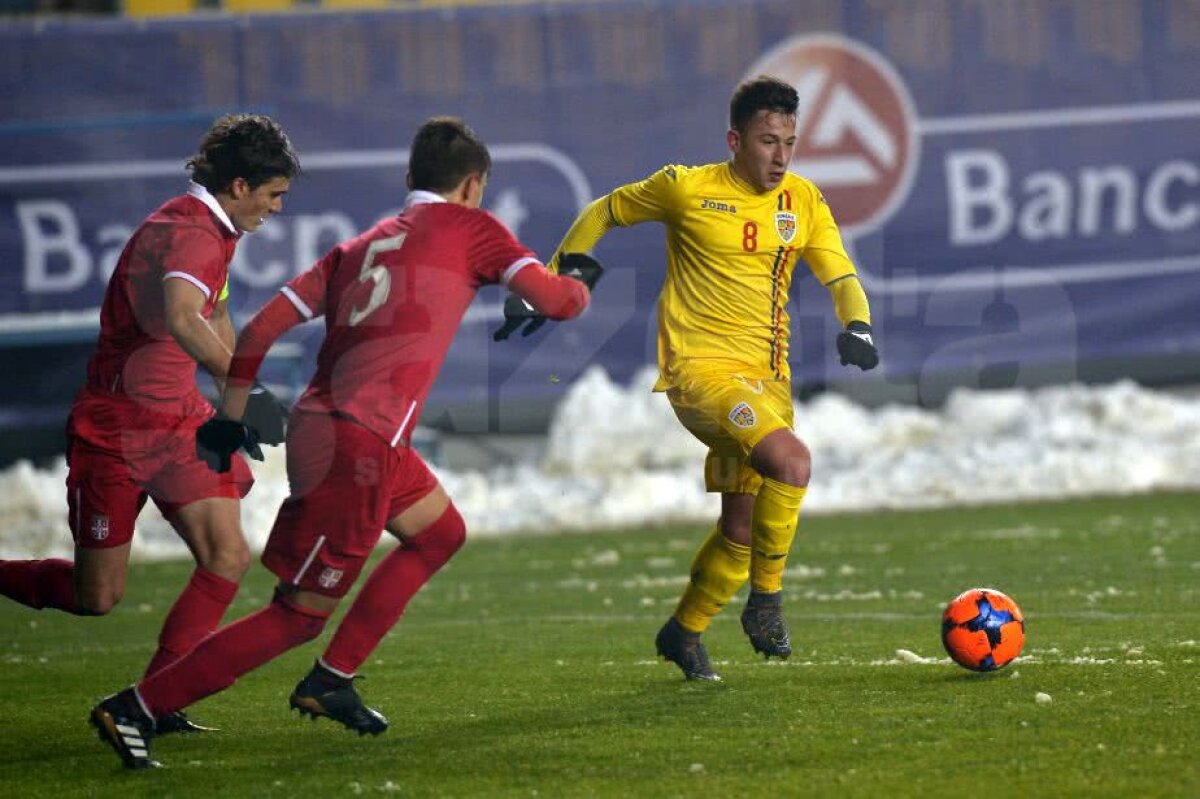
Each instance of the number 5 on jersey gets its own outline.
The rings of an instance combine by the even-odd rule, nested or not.
[[[352,307],[347,321],[349,326],[356,326],[387,301],[391,287],[391,276],[386,267],[380,264],[376,264],[376,260],[385,254],[400,250],[408,233],[401,233],[394,237],[373,241],[366,251],[358,281],[365,284],[369,282],[373,283],[366,304],[361,307]],[[351,297],[357,297],[362,291],[352,292]]]

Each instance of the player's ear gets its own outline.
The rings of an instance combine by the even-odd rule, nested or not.
[[[410,192],[413,188],[413,180],[411,170],[406,171],[406,187]]]
[[[486,178],[484,174],[479,172],[474,172],[467,175],[464,180],[463,189],[463,193],[468,205],[472,207],[479,207],[482,205],[484,190],[486,186]]]
[[[737,153],[740,148],[740,133],[734,128],[730,128],[727,132],[727,145],[732,153]]]
[[[232,180],[229,186],[229,193],[235,200],[239,200],[248,195],[251,191],[247,180],[242,177],[237,177]]]

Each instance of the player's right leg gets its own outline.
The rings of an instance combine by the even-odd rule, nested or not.
[[[288,432],[288,475],[293,494],[284,502],[262,556],[262,562],[281,579],[281,585],[297,603],[336,603],[349,591],[381,536],[382,529],[389,523],[397,476],[410,449],[394,450],[387,442],[352,420],[323,414],[294,412]],[[355,664],[348,673],[336,665],[329,669],[321,663],[299,682],[288,701],[291,707],[315,718],[325,716],[361,734],[378,734],[387,728],[387,720],[379,713],[365,706],[353,686]],[[347,615],[353,628],[356,613],[353,609]]]
[[[709,664],[706,650],[700,638],[715,617],[747,580],[750,558],[750,521],[754,503],[754,495],[738,492],[722,493],[722,511],[718,522],[693,558],[688,583],[672,617],[661,630],[656,640],[656,649],[659,655],[679,666],[687,679],[720,679]]]

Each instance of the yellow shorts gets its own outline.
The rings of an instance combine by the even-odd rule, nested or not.
[[[686,429],[710,448],[705,463],[706,488],[710,492],[756,494],[762,481],[761,476],[749,466],[750,451],[766,436],[778,429],[793,429],[793,406],[789,381],[750,379],[725,371],[687,375],[666,392],[674,412]]]

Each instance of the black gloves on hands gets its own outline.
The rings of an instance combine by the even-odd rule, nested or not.
[[[836,342],[842,365],[855,365],[864,371],[872,369],[879,364],[879,355],[872,338],[870,325],[860,321],[853,321],[848,324],[845,330],[838,335]]]
[[[506,297],[504,308],[505,323],[493,334],[493,341],[503,341],[523,326],[522,337],[528,337],[546,323],[547,318],[536,311],[529,303],[513,292]],[[559,257],[558,274],[578,280],[586,285],[590,293],[604,272],[602,265],[591,256],[581,253],[568,253]]]
[[[230,471],[232,454],[241,447],[249,456],[259,461],[264,461],[264,456],[259,446],[259,438],[256,431],[243,422],[238,422],[218,414],[203,424],[196,432],[196,455],[207,464],[213,471],[222,473]]]
[[[284,442],[286,435],[287,408],[268,390],[260,384],[256,383],[249,394],[243,418],[243,422],[257,434],[257,442],[274,446]]]
[[[602,275],[604,270],[601,264],[591,256],[581,253],[568,253],[560,257],[558,273],[564,276],[573,278],[583,282],[591,292]]]
[[[523,326],[522,337],[528,337],[546,323],[547,318],[536,311],[531,304],[515,293],[510,292],[506,297],[503,311],[505,320],[503,325],[493,333],[493,341],[503,341]]]

